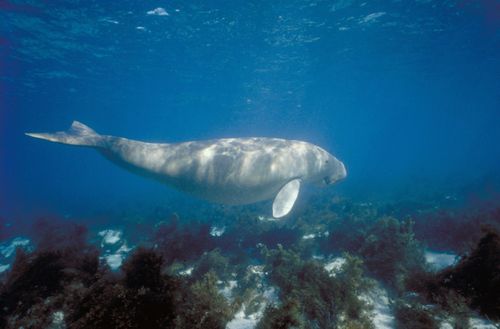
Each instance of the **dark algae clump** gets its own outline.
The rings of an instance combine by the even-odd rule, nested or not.
[[[161,256],[150,250],[139,248],[134,252],[123,266],[124,277],[120,278],[107,274],[87,288],[82,290],[80,298],[74,301],[73,308],[77,312],[70,312],[68,319],[71,328],[165,328],[172,323],[177,314],[177,304],[181,299],[182,283],[175,279],[161,274],[162,260]]]
[[[140,248],[133,253],[122,267],[122,269],[125,274],[125,286],[130,289],[136,289],[143,288],[153,290],[159,287],[161,283],[162,277],[161,273],[163,261],[161,256],[157,253],[151,250]]]
[[[477,246],[470,254],[466,256],[455,266],[443,272],[440,277],[440,283],[444,288],[451,289],[464,296],[472,308],[477,309],[482,313],[496,320],[500,320],[500,237],[498,231],[487,231],[479,242]]]
[[[301,329],[306,328],[306,322],[300,308],[300,304],[297,300],[293,299],[287,299],[279,306],[269,306],[265,311],[263,319],[258,323],[257,329],[283,329],[294,328]]]
[[[435,318],[435,314],[431,311],[423,306],[417,303],[408,303],[403,300],[398,300],[394,307],[396,322],[396,327],[403,329],[440,329],[439,322]]]
[[[361,244],[357,251],[365,260],[366,266],[373,275],[399,291],[403,290],[404,282],[410,273],[417,271],[422,269],[424,262],[423,248],[415,238],[412,228],[413,224],[411,220],[400,221],[391,217],[382,217],[373,224],[371,228],[367,231]]]
[[[191,285],[184,298],[184,302],[181,306],[180,316],[176,317],[175,328],[225,328],[227,322],[231,319],[232,311],[228,303],[224,297],[219,294],[217,286],[217,277],[213,272],[209,272],[200,280]]]
[[[80,311],[69,316],[69,328],[224,328],[231,315],[231,311],[224,297],[219,295],[216,284],[217,279],[214,273],[207,273],[201,280],[193,282],[166,274],[162,274],[163,261],[161,255],[152,250],[140,248],[134,252],[123,266],[124,277],[120,279],[112,276],[103,278],[90,287],[74,307]]]
[[[194,223],[184,224],[180,223],[177,215],[174,215],[169,223],[160,223],[157,228],[154,238],[158,250],[161,252],[165,262],[169,263],[176,260],[183,261],[195,259],[201,255],[205,250],[211,250],[214,246],[214,242],[210,234],[210,225],[203,223]]]
[[[497,231],[487,230],[474,249],[468,254],[463,256],[459,262],[454,266],[445,269],[435,274],[419,275],[415,277],[413,282],[415,290],[421,292],[431,301],[440,304],[443,308],[453,312],[457,310],[460,312],[467,306],[478,311],[492,320],[500,320],[500,237]]]
[[[64,302],[64,289],[75,280],[88,283],[93,280],[98,268],[98,254],[96,248],[85,243],[87,232],[84,227],[71,223],[48,224],[44,219],[36,222],[34,226],[38,233],[36,241],[36,250],[30,253],[22,249],[17,249],[16,257],[11,270],[8,274],[0,291],[0,327],[8,327],[33,326],[42,328],[53,320],[50,317],[50,310],[55,310],[61,307]]]
[[[45,299],[55,295],[62,290],[62,281],[65,277],[63,260],[61,252],[53,251],[47,251],[37,252],[33,254],[26,254],[23,250],[18,250],[13,268],[8,277],[0,293],[0,327],[7,327],[7,316],[14,314],[20,317],[26,316],[29,310]],[[48,321],[48,319],[40,318],[36,321],[42,323]],[[14,319],[13,323],[18,322]]]

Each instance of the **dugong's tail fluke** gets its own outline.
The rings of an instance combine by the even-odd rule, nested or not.
[[[103,137],[87,126],[77,121],[74,121],[71,126],[69,130],[60,132],[50,133],[26,133],[26,135],[36,138],[42,139],[54,142],[73,145],[94,147],[96,146],[100,146]]]

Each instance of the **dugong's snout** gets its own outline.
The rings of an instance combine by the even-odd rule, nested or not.
[[[329,175],[325,176],[323,180],[326,185],[329,185],[337,182],[340,180],[344,179],[347,175],[347,171],[345,165],[340,161],[336,159],[334,159]]]
[[[345,166],[343,162],[339,161],[339,168],[338,179],[336,180],[341,180],[347,177],[347,171]]]

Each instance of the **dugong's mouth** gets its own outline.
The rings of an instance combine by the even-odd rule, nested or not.
[[[347,172],[344,164],[340,161],[338,161],[337,166],[337,168],[335,174],[328,176],[323,177],[323,180],[324,184],[329,185],[335,183],[340,180],[344,179],[347,175]]]

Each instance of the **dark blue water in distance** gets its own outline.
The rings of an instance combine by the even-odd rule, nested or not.
[[[80,329],[143,328],[207,329],[342,328],[404,329],[409,328],[500,328],[500,0],[91,0],[0,0],[0,328]],[[292,212],[278,220],[272,217],[272,200],[248,205],[227,206],[204,201],[118,167],[93,149],[53,143],[27,136],[26,132],[42,133],[67,130],[75,119],[102,134],[144,141],[169,143],[236,137],[272,137],[306,141],[320,146],[341,160],[347,168],[347,179],[327,187],[302,186]]]

